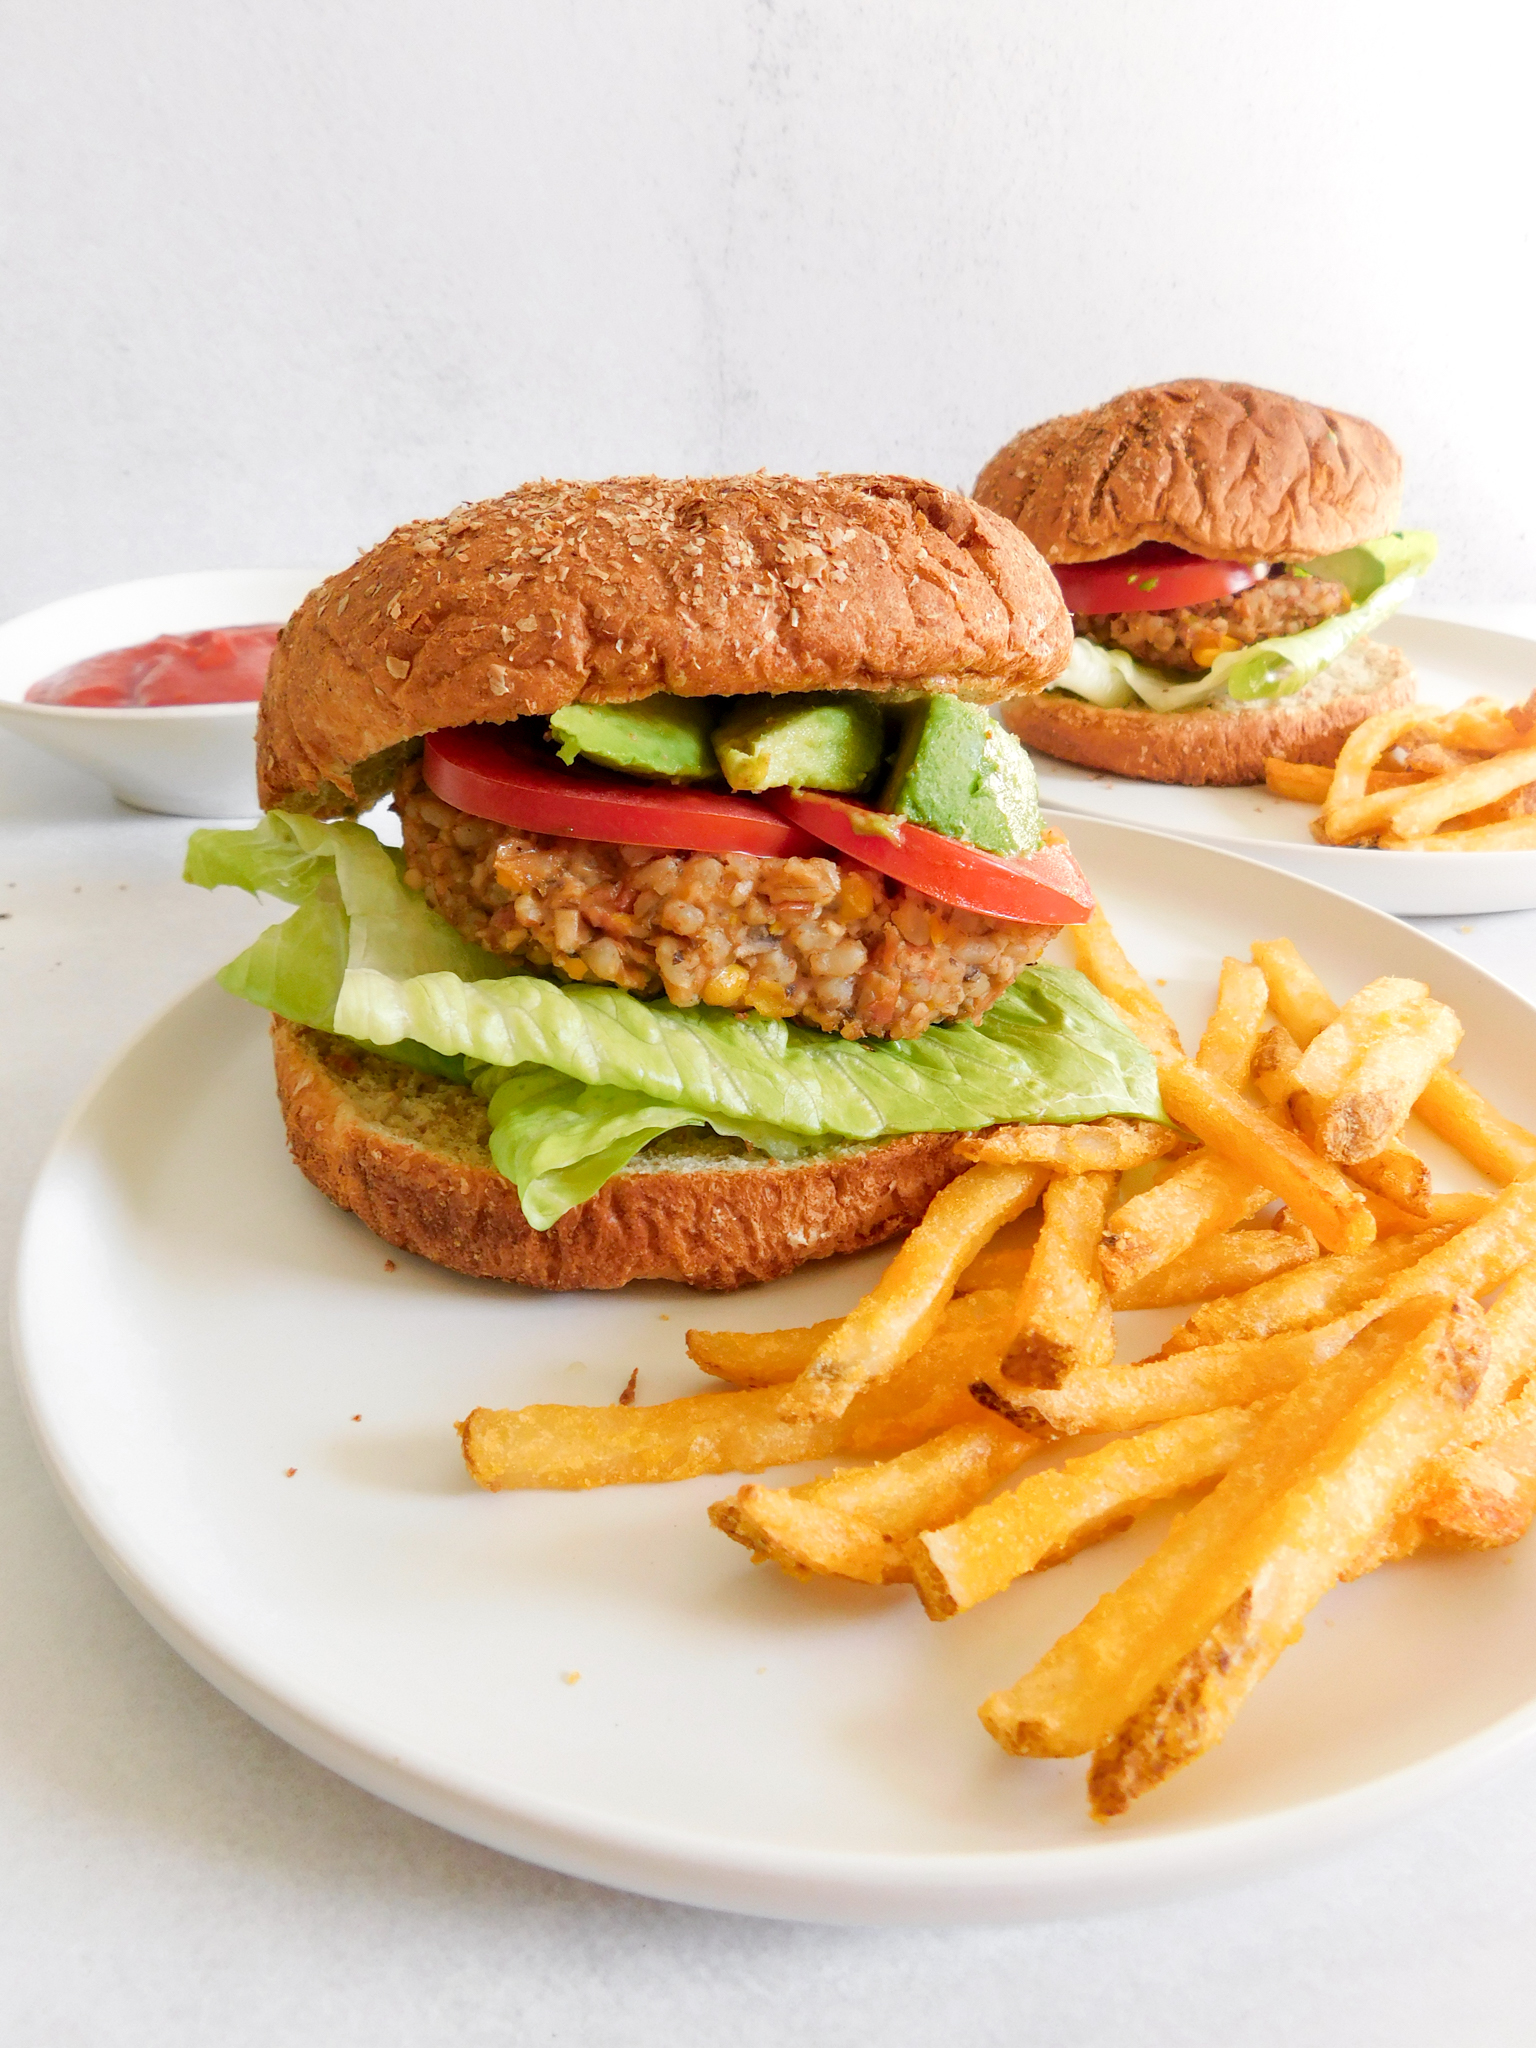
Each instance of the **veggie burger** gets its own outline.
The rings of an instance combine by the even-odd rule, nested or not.
[[[644,1276],[724,1289],[878,1241],[910,1225],[958,1170],[949,1134],[1005,1122],[1162,1115],[1152,1063],[1112,1010],[1078,974],[1036,963],[1056,929],[1090,915],[1092,896],[1064,841],[1042,827],[1029,757],[985,707],[1042,689],[1068,663],[1070,620],[1050,570],[1016,526],[952,491],[900,477],[541,482],[400,530],[308,596],[278,638],[259,717],[260,826],[193,836],[187,879],[270,893],[297,907],[222,972],[224,986],[271,1011],[278,1091],[293,1155],[309,1180],[389,1242],[466,1273],[559,1288],[617,1286]],[[391,795],[403,846],[388,846],[355,816]]]
[[[1431,533],[1398,531],[1402,463],[1392,442],[1369,422],[1250,385],[1188,379],[1129,391],[1090,411],[1051,420],[1020,433],[987,464],[976,485],[976,500],[1016,523],[1053,566],[1077,633],[1070,663],[1045,693],[1009,707],[1007,723],[1030,747],[1068,761],[1144,779],[1193,785],[1262,783],[1266,756],[1331,765],[1354,725],[1413,700],[1414,677],[1402,653],[1366,637],[1408,598],[1436,551]]]

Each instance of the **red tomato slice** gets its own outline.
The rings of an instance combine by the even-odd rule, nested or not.
[[[1050,844],[1031,855],[1008,858],[953,840],[931,830],[832,796],[770,789],[761,798],[782,815],[867,866],[943,903],[1009,922],[1063,924],[1086,922],[1094,907],[1093,892],[1066,846]],[[868,829],[871,818],[880,820],[877,830]]]
[[[1267,575],[1268,564],[1209,560],[1167,544],[1149,542],[1128,553],[1100,561],[1052,565],[1068,609],[1077,614],[1110,614],[1165,610],[1205,603],[1238,593]]]
[[[479,817],[544,834],[632,845],[717,853],[737,852],[765,856],[827,856],[828,845],[752,798],[638,782],[615,775],[555,765],[505,729],[484,725],[441,730],[426,739],[423,773],[428,786],[445,802]]]

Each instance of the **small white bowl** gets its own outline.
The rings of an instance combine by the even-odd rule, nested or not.
[[[282,622],[327,572],[313,569],[189,572],[123,583],[58,601],[0,624],[0,721],[18,735],[102,779],[122,802],[141,809],[188,817],[254,817],[258,811],[254,773],[255,702],[115,709],[27,703],[24,695],[32,684],[88,656],[141,643],[164,633]]]

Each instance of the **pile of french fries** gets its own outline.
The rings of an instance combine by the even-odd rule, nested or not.
[[[1416,705],[1368,718],[1348,736],[1333,768],[1268,759],[1265,785],[1276,796],[1321,806],[1311,832],[1320,843],[1411,851],[1503,851],[1536,848],[1536,695],[1508,711],[1491,698],[1474,698],[1451,712]]]
[[[791,1574],[911,1587],[929,1618],[940,1622],[1126,1528],[1156,1503],[1196,1495],[1155,1551],[1020,1679],[980,1703],[982,1723],[1005,1750],[1022,1756],[1089,1755],[1089,1810],[1107,1820],[1209,1748],[1330,1586],[1427,1545],[1485,1549],[1516,1541],[1536,1512],[1536,1143],[1450,1068],[1462,1025],[1421,983],[1388,976],[1337,1005],[1289,939],[1254,944],[1251,961],[1224,961],[1216,1005],[1194,1057],[1098,912],[1072,933],[1079,965],[1157,1058],[1169,1125],[1007,1126],[957,1142],[969,1167],[938,1196],[872,1291],[842,1318],[767,1334],[690,1330],[691,1358],[728,1388],[649,1406],[477,1409],[459,1427],[470,1472],[487,1489],[594,1486],[763,1470],[810,1460],[862,1460],[796,1486],[748,1483],[709,1509],[714,1528]],[[1411,1111],[1488,1179],[1489,1193],[1440,1193],[1403,1135]],[[1153,1357],[1116,1364],[1113,1311],[1158,1307],[1191,1311]]]

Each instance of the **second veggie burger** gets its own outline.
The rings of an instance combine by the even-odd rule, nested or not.
[[[1077,634],[1071,663],[1046,692],[1004,712],[1011,730],[1043,754],[1144,779],[1191,784],[1262,783],[1266,756],[1331,764],[1349,731],[1368,716],[1413,700],[1414,676],[1401,653],[1366,636],[1404,602],[1436,551],[1432,534],[1398,531],[1402,462],[1389,438],[1367,421],[1250,385],[1190,378],[1127,392],[1090,411],[1051,420],[1020,433],[987,464],[976,485],[976,500],[1014,521],[1054,567]]]

